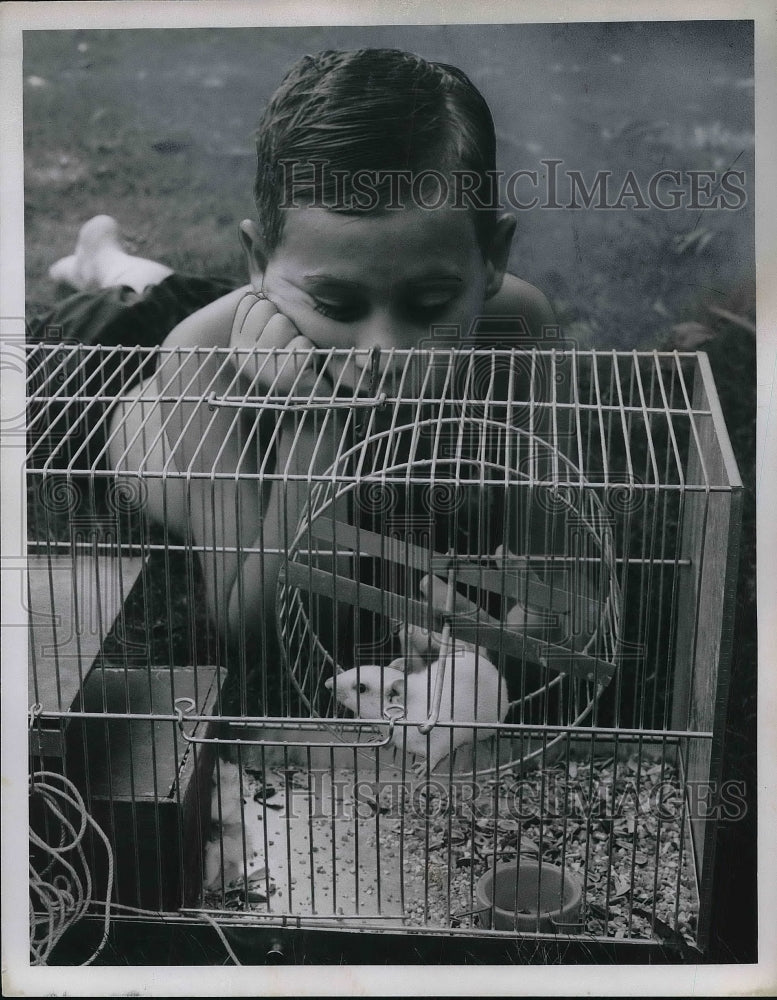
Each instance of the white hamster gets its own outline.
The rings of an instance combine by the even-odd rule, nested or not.
[[[239,768],[234,763],[219,761],[218,767],[213,776],[211,815],[211,835],[205,847],[205,888],[216,892],[222,887],[235,882],[242,877],[244,868],[244,850],[250,868],[255,857],[254,834],[247,812],[244,808],[243,795],[250,795],[244,778],[242,786]]]
[[[393,704],[405,705],[407,721],[416,725],[394,728],[393,743],[402,750],[405,731],[407,749],[412,753],[428,759],[431,770],[450,753],[452,733],[454,748],[493,735],[493,730],[467,728],[474,722],[499,722],[506,715],[509,705],[506,685],[498,670],[485,656],[466,649],[458,649],[447,655],[439,717],[441,723],[456,722],[456,727],[435,726],[427,736],[419,732],[416,726],[426,721],[430,713],[440,661],[436,660],[425,669],[405,673],[392,666],[365,665],[337,674],[336,695],[338,701],[360,718],[381,719],[386,708]],[[334,677],[324,682],[327,688],[334,691]]]

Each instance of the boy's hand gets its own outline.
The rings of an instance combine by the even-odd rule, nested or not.
[[[238,305],[230,338],[230,347],[240,349],[234,360],[240,378],[250,384],[250,390],[261,394],[308,393],[315,383],[317,375],[309,354],[315,347],[312,341],[300,334],[292,322],[276,308],[272,302],[265,298],[249,294]],[[257,349],[262,352],[271,350],[275,353],[257,353]]]
[[[403,656],[410,664],[414,664],[417,660],[433,658],[438,654],[442,640],[441,634],[418,625],[400,623],[399,633]],[[539,636],[548,633],[549,609],[528,608],[516,599],[505,615],[504,623],[508,628],[524,630],[530,635]],[[423,599],[430,602],[433,610],[445,614],[448,603],[448,584],[444,579],[431,575],[426,575],[418,582]],[[457,592],[454,596],[453,612],[469,622],[490,621],[487,611]],[[458,638],[455,645],[470,652],[475,652],[475,645]],[[502,560],[502,547],[498,546],[495,556],[498,560]],[[487,650],[481,646],[480,655],[489,658]],[[538,583],[539,578],[532,574]],[[415,669],[409,664],[408,669]]]
[[[534,638],[568,646],[577,651],[583,650],[600,624],[602,608],[591,580],[579,568],[569,577],[557,580],[553,586],[545,582],[532,570],[520,566],[521,582],[506,591],[513,599],[503,618],[503,626],[512,631],[521,631]],[[448,586],[445,580],[428,574],[421,579],[419,586],[424,599],[430,602],[435,611],[443,613],[446,608]],[[412,653],[422,654],[429,648],[439,647],[440,636],[417,626],[409,626],[406,643]],[[454,596],[454,612],[467,621],[490,620],[487,612],[460,594]],[[500,544],[493,555],[498,563],[513,563],[517,569],[522,561],[509,552],[505,554]],[[516,597],[516,592],[524,596],[526,603]],[[475,647],[462,642],[463,646]]]
[[[389,665],[411,672],[425,668],[426,664],[439,656],[443,638],[442,634],[423,626],[399,621],[396,625],[402,652],[401,658]],[[424,600],[431,600],[432,610],[445,614],[448,605],[447,584],[444,580],[431,576],[423,576],[418,585]],[[475,653],[476,648],[473,643],[457,638],[455,643],[456,649]],[[457,594],[455,601],[455,609],[470,611],[472,606],[466,599]],[[481,655],[486,656],[485,650],[480,649]],[[400,661],[404,661],[404,666],[400,666]]]

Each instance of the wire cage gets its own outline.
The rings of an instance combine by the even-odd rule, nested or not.
[[[92,348],[43,343],[28,346],[28,563],[33,944],[41,961],[50,954],[52,891],[63,855],[46,848],[72,836],[82,867],[83,912],[175,914],[194,921],[461,935],[674,944],[703,950],[709,933],[715,824],[738,806],[719,785],[742,489],[704,354],[494,350],[252,352],[221,349]]]

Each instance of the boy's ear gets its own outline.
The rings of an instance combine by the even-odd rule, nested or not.
[[[501,288],[506,270],[511,246],[517,223],[515,216],[505,215],[498,219],[486,259],[486,284],[485,299],[492,298]]]
[[[252,284],[257,291],[261,289],[268,258],[261,233],[256,223],[249,219],[240,222],[239,231],[240,242],[246,258],[250,280]]]

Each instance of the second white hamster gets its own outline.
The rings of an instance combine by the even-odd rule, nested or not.
[[[393,704],[405,705],[406,720],[414,726],[394,728],[393,743],[402,750],[404,738],[409,752],[428,759],[431,770],[451,752],[451,733],[453,748],[493,735],[493,729],[471,729],[472,722],[499,722],[506,715],[509,705],[507,687],[497,668],[482,654],[463,648],[447,655],[438,722],[456,724],[454,728],[436,725],[427,736],[415,728],[426,721],[430,713],[440,661],[436,660],[425,669],[405,673],[392,666],[365,665],[342,672],[335,678],[328,678],[324,685],[336,694],[337,700],[358,717],[368,719],[382,719],[385,709]]]

